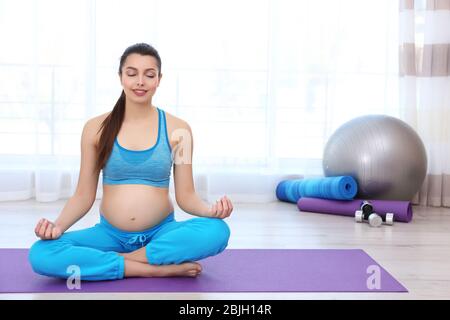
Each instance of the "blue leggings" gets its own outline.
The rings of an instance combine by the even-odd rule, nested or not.
[[[29,261],[35,273],[53,277],[67,278],[73,275],[68,271],[68,267],[74,265],[79,267],[81,279],[90,281],[120,279],[124,278],[124,257],[117,254],[131,252],[145,246],[147,261],[153,265],[179,264],[185,262],[198,260],[218,254],[226,248],[230,234],[229,228],[223,220],[216,218],[194,218],[184,221],[176,222],[173,211],[167,218],[157,225],[147,230],[136,232],[124,231],[113,226],[100,214],[100,222],[90,228],[64,233],[60,238],[53,240],[37,240],[29,250]]]

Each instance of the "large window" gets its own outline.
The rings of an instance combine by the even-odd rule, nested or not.
[[[41,155],[49,158],[64,156],[78,158],[81,129],[87,119],[111,110],[121,91],[117,71],[120,55],[127,46],[137,42],[147,42],[155,46],[161,54],[163,78],[153,104],[188,121],[193,129],[195,144],[195,162],[199,165],[286,169],[292,166],[319,164],[326,138],[343,122],[361,114],[380,113],[396,115],[398,111],[398,3],[391,0],[304,0],[191,0],[130,0],[122,1],[100,0],[0,0],[0,37],[2,41],[0,57],[0,153],[5,160],[10,156],[26,160],[28,155]]]

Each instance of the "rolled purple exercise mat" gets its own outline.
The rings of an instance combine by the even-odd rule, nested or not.
[[[298,199],[297,206],[300,211],[324,213],[349,216],[354,217],[356,210],[360,210],[360,205],[364,201],[360,199],[348,200],[333,200],[306,197]],[[410,201],[379,200],[368,200],[373,206],[374,211],[384,218],[385,218],[386,213],[394,213],[394,221],[407,222],[411,222],[413,213]]]

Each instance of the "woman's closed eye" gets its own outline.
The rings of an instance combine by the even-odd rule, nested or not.
[[[138,74],[127,74],[127,76],[132,77],[136,76]],[[146,77],[150,78],[154,78],[156,76],[152,75],[146,75]]]

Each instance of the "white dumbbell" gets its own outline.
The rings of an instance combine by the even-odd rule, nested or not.
[[[373,227],[380,227],[383,222],[381,217],[377,214],[373,212],[369,214],[367,219],[365,219],[364,214],[362,210],[359,210],[355,211],[355,221],[358,222],[367,222]]]
[[[374,212],[370,213],[366,219],[364,214],[362,210],[359,210],[355,211],[355,221],[358,222],[367,222],[373,227],[377,227],[382,226],[383,222],[388,225],[393,225],[394,218],[394,214],[392,213],[387,213],[384,220],[381,216]]]
[[[389,225],[393,225],[394,223],[394,214],[392,213],[386,213],[384,221],[385,224]]]

